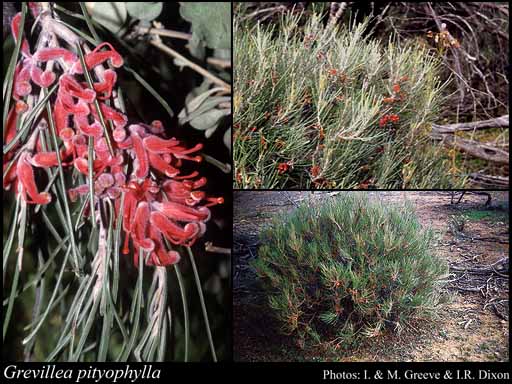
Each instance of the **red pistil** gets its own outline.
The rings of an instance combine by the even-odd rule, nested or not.
[[[207,207],[194,208],[186,206],[173,202],[167,201],[169,202],[154,202],[152,205],[156,210],[161,212],[170,218],[179,221],[207,221],[210,216],[210,211]]]
[[[143,179],[147,177],[149,172],[149,164],[148,155],[143,146],[143,142],[140,136],[136,132],[132,132],[131,136],[133,144],[133,149],[135,153],[136,157],[134,164],[135,172],[135,176],[140,179]]]
[[[16,174],[21,183],[21,191],[23,198],[27,203],[32,204],[47,204],[51,201],[51,197],[49,193],[45,192],[39,193],[37,187],[35,180],[34,172],[32,167],[28,160],[29,156],[27,152],[21,154],[19,159],[17,163],[17,167]],[[28,194],[31,200],[26,199]]]
[[[73,64],[77,59],[76,55],[70,51],[63,48],[41,48],[33,55],[33,59],[40,62],[45,62],[51,60],[56,60],[62,58],[65,62],[69,64]]]
[[[143,143],[144,141],[144,146],[148,151],[156,153],[167,153],[171,152],[174,148],[179,145],[179,141],[173,138],[173,139],[166,140],[153,135],[149,135],[148,137],[144,138]]]
[[[147,238],[148,225],[149,221],[149,207],[148,203],[144,202],[140,202],[137,206],[134,217],[131,230],[133,239],[136,245],[142,248],[147,251],[152,251],[154,248],[154,242],[150,239]]]
[[[184,228],[182,228],[169,219],[163,214],[156,211],[151,212],[150,220],[151,224],[155,226],[168,240],[175,244],[190,245],[190,243],[200,231],[199,225],[196,223],[190,223],[186,224]]]
[[[178,175],[180,171],[176,168],[175,168],[163,160],[160,156],[150,152],[149,151],[148,156],[150,165],[155,169],[163,173],[168,177],[172,178]]]

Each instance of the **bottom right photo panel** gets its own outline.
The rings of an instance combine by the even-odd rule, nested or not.
[[[386,362],[433,361],[509,361],[509,195],[506,191],[234,191],[233,273],[233,352],[235,361],[291,362],[356,361]]]

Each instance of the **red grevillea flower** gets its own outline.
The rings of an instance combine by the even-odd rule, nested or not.
[[[319,166],[317,165],[314,166],[310,168],[312,169],[310,170],[311,174],[313,177],[317,177],[320,173],[321,170]]]
[[[89,176],[89,138],[93,138],[94,146],[92,164],[94,200],[88,204],[98,205],[101,200],[112,199],[118,216],[122,216],[125,239],[123,250],[125,254],[129,252],[131,242],[136,266],[140,250],[144,251],[146,264],[162,266],[176,263],[181,259],[178,252],[166,249],[166,242],[176,245],[190,246],[206,232],[206,224],[211,215],[209,207],[223,202],[223,198],[209,197],[201,189],[208,182],[196,171],[183,175],[181,169],[184,162],[199,163],[203,158],[196,153],[203,148],[201,143],[188,148],[175,137],[165,137],[163,124],[159,121],[127,125],[127,116],[114,107],[113,90],[117,77],[115,70],[104,67],[108,62],[114,69],[123,66],[122,56],[108,43],[100,44],[84,56],[87,71],[94,72],[92,89],[83,80],[84,67],[74,51],[59,47],[40,47],[32,55],[28,42],[23,38],[21,51],[22,57],[15,68],[13,94],[16,103],[9,111],[4,138],[5,143],[11,142],[17,134],[16,125],[19,116],[30,108],[24,99],[38,90],[33,86],[47,88],[58,80],[56,97],[51,99],[56,133],[63,143],[58,153],[43,151],[38,130],[33,130],[29,139],[30,145],[26,143],[16,160],[14,156],[19,147],[15,145],[4,157],[4,189],[12,189],[28,203],[47,204],[51,201],[50,193],[38,191],[35,178],[34,167],[48,168],[57,167],[60,162],[66,171],[76,170],[85,175]],[[73,201],[90,193],[89,184],[82,184],[68,190],[69,197]],[[11,26],[15,40],[19,39],[20,18],[19,14],[14,17]],[[109,133],[101,123],[100,112],[106,123]]]
[[[288,163],[279,163],[277,167],[278,169],[278,174],[280,174],[280,175],[285,173],[289,170],[290,166]]]
[[[34,171],[30,162],[30,156],[27,152],[23,152],[20,156],[17,162],[16,173],[19,182],[18,185],[18,190],[22,195],[25,201],[30,204],[46,204],[51,201],[51,197],[49,193],[45,192],[39,193],[37,187],[35,180]]]
[[[397,123],[400,119],[398,115],[396,114],[387,114],[389,115],[384,115],[379,121],[379,125],[380,127],[384,127],[388,122]]]
[[[391,114],[390,116],[389,114],[389,120],[394,123],[398,122],[399,120],[399,116],[395,114]]]

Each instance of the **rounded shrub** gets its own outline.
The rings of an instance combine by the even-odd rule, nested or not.
[[[391,36],[388,42],[371,39],[366,34],[367,22],[340,29],[324,26],[319,15],[311,15],[304,26],[299,16],[287,15],[275,26],[252,25],[240,20],[234,21],[234,123],[233,128],[234,184],[236,188],[383,188],[399,188],[450,187],[461,182],[454,179],[441,147],[433,144],[429,136],[432,122],[437,119],[443,99],[441,92],[443,88],[438,76],[440,63],[427,49],[416,43],[398,42]]]
[[[434,314],[440,298],[439,278],[447,273],[447,263],[433,255],[433,230],[420,225],[411,205],[406,204],[402,207],[386,206],[374,199],[370,199],[360,192],[348,192],[341,196],[318,204],[303,204],[283,220],[282,216],[275,218],[271,226],[262,231],[258,256],[253,265],[266,290],[270,306],[281,324],[283,333],[296,335],[301,345],[307,340],[332,343],[337,346],[348,346],[366,337],[375,337],[390,329],[399,333],[412,321],[428,317]]]

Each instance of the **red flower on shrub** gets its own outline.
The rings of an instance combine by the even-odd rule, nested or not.
[[[386,126],[389,122],[396,123],[400,120],[399,116],[396,114],[387,114],[380,118],[379,122],[379,126],[382,127]]]
[[[278,169],[278,174],[282,175],[283,174],[287,172],[289,170],[290,166],[288,163],[279,163],[277,167]]]

